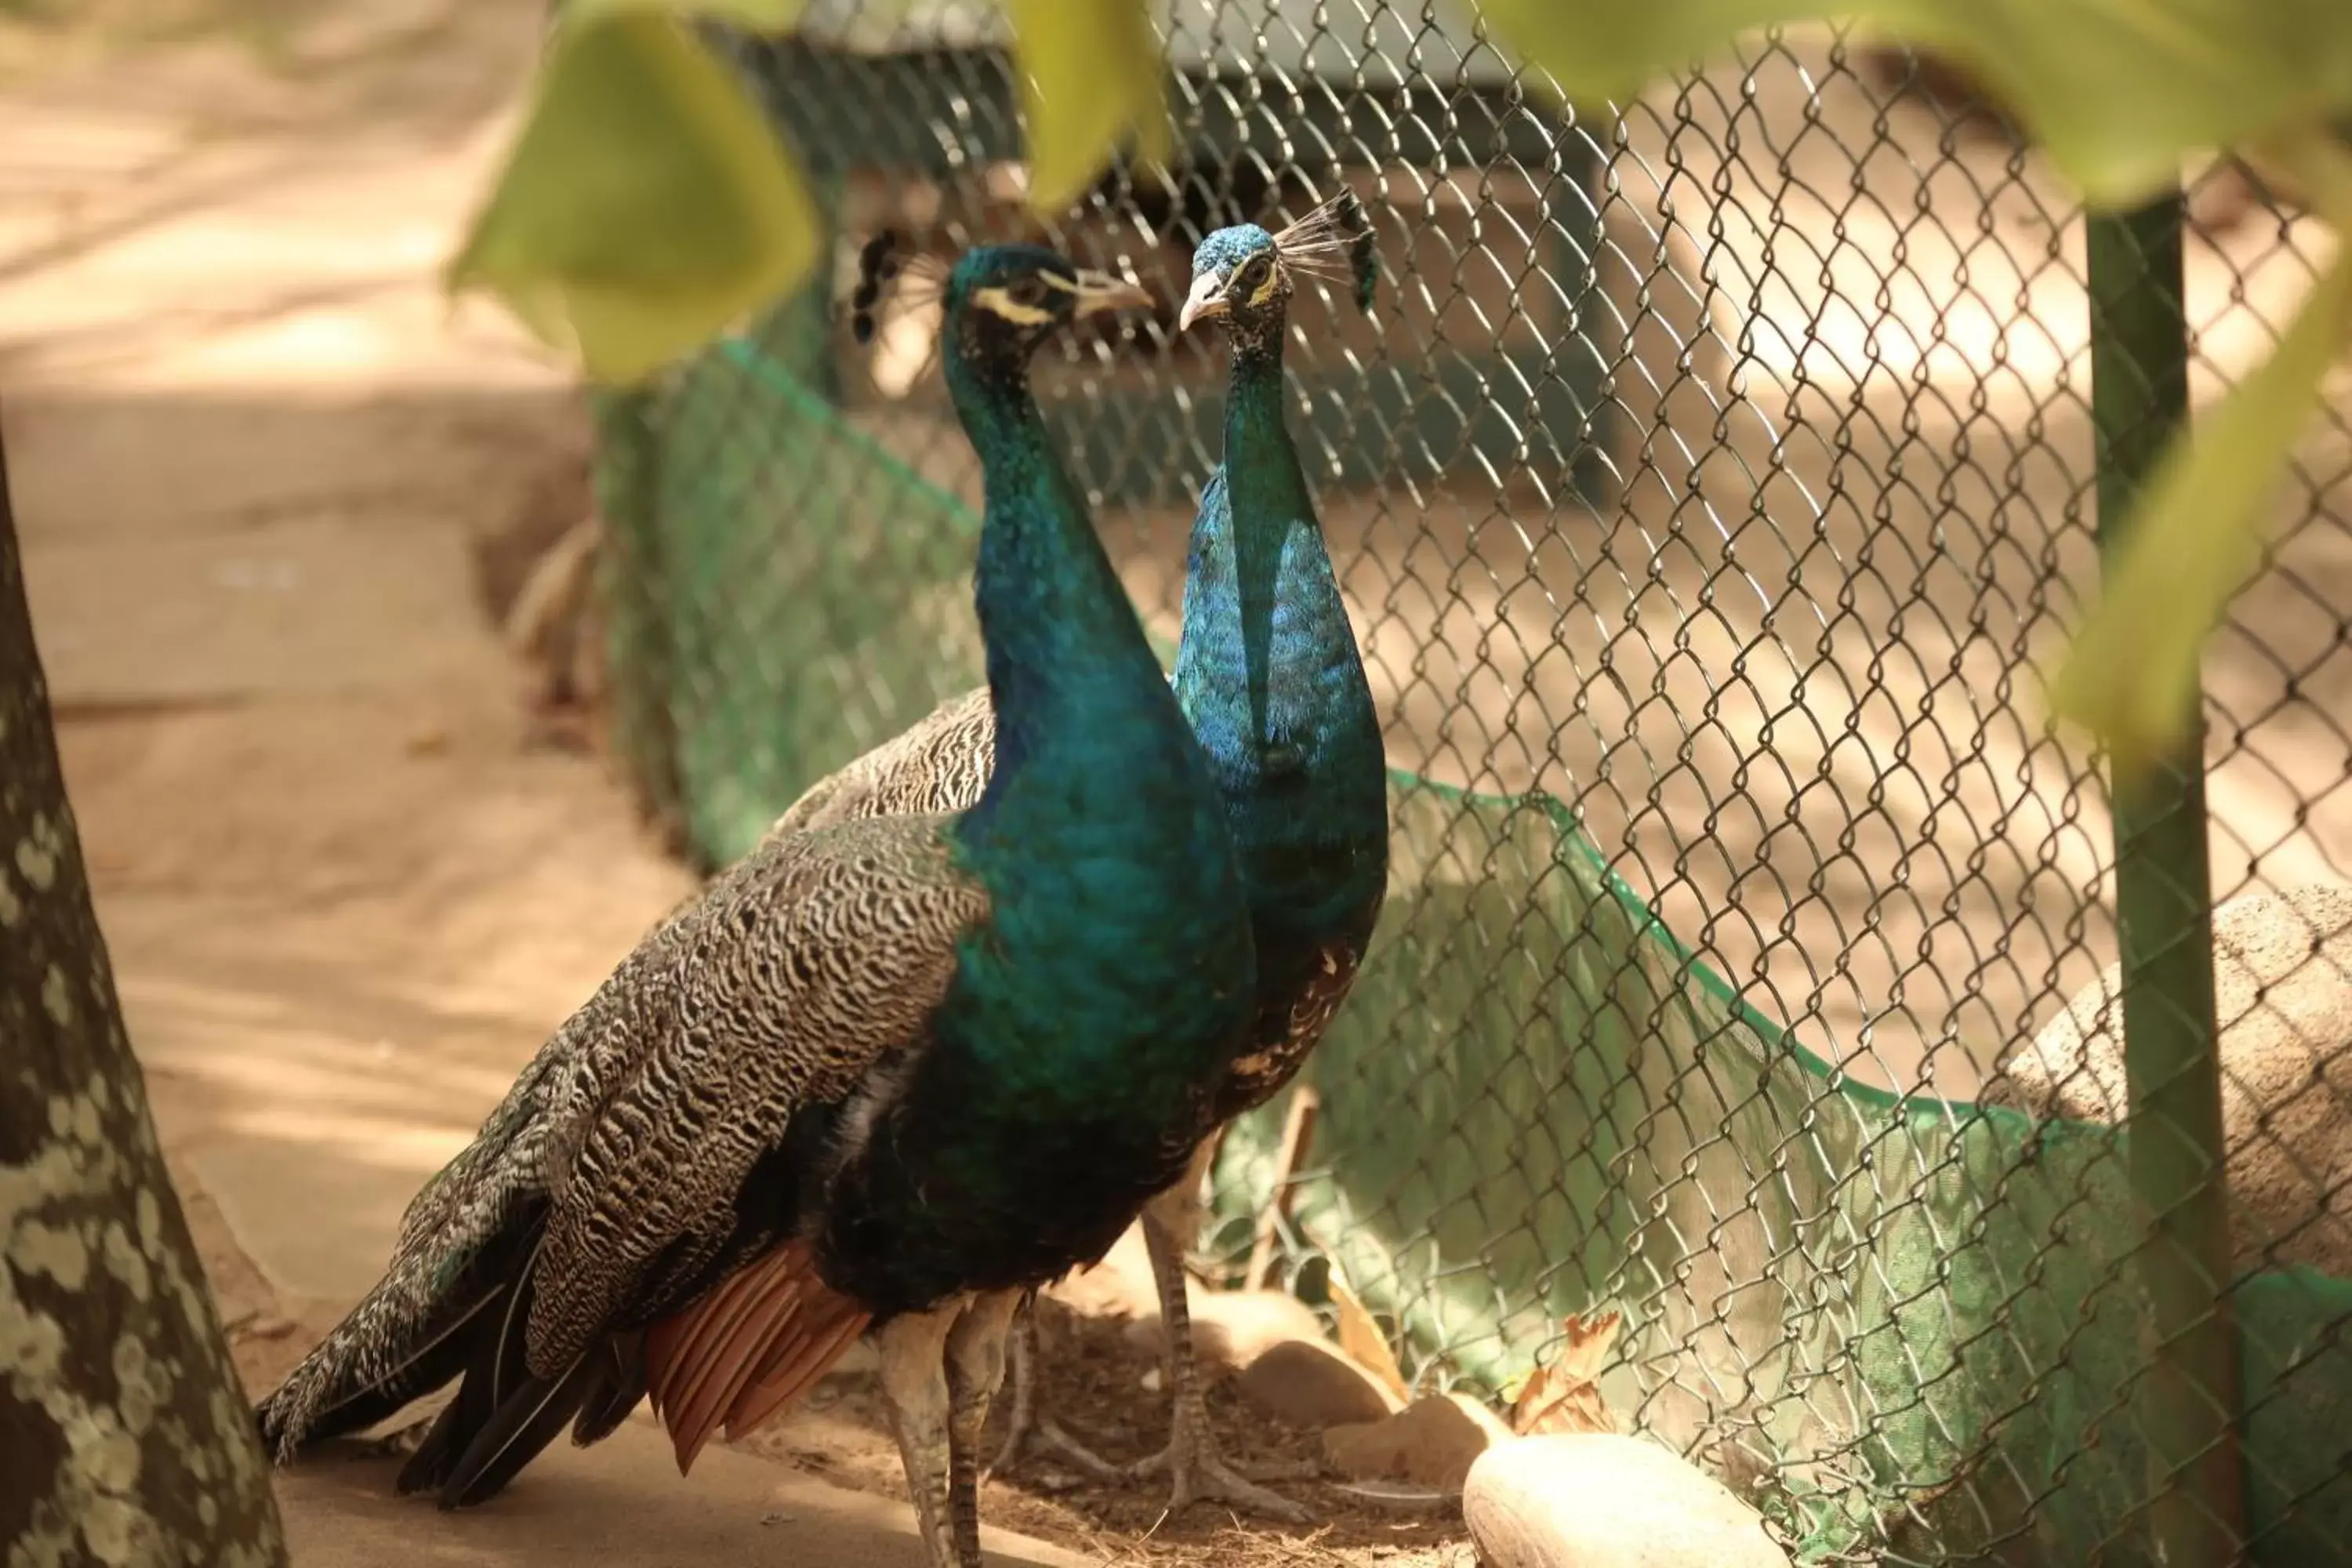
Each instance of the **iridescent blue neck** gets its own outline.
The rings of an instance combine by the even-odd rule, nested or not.
[[[1385,836],[1384,768],[1377,718],[1359,651],[1286,416],[1279,320],[1235,322],[1225,422],[1225,462],[1204,495],[1193,531],[1177,679],[1179,700],[1211,761],[1247,860],[1251,845],[1333,843]]]
[[[1100,767],[1124,747],[1145,752],[1174,718],[1164,679],[1126,594],[1058,458],[1029,388],[1025,366],[950,355],[947,379],[960,418],[981,460],[984,477],[984,514],[975,576],[975,601],[997,725],[996,755],[991,783],[960,829],[975,844],[1034,773],[1045,769],[1055,777]]]
[[[1294,529],[1307,532],[1316,550],[1322,548],[1312,503],[1286,425],[1279,332],[1268,334],[1239,333],[1234,342],[1225,421],[1225,459],[1235,556],[1236,598],[1252,730],[1260,736],[1267,735],[1276,596],[1284,548]]]

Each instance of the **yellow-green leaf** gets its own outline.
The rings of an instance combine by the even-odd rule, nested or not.
[[[1140,162],[1165,162],[1170,140],[1163,60],[1143,0],[1006,0],[1015,33],[1030,162],[1030,198],[1033,207],[1048,214],[1066,208],[1100,174],[1119,144],[1132,135]]]
[[[577,353],[594,380],[635,382],[781,294],[805,276],[817,258],[818,219],[799,174],[739,79],[667,14],[609,6],[566,18],[545,61],[530,115],[501,175],[450,268],[451,287],[490,289],[548,342]]]
[[[2176,441],[2151,479],[2100,597],[2052,684],[2054,710],[2092,728],[2108,745],[2118,781],[2181,743],[2199,700],[2200,658],[2205,640],[2258,561],[2262,519],[2274,499],[2292,451],[2317,402],[2322,380],[2352,328],[2352,250],[2341,251],[2298,312],[2273,356],[2199,421],[2189,440]]]
[[[1632,98],[1654,78],[1718,51],[1739,34],[1763,26],[1850,17],[1876,31],[1946,52],[1969,70],[2043,142],[2056,164],[2098,205],[2128,205],[2176,177],[2184,154],[2304,128],[2352,106],[2352,7],[2338,0],[1652,0],[1625,5],[1558,0],[1482,0],[1483,12],[1498,37],[1554,78],[1570,99],[1594,105]]]

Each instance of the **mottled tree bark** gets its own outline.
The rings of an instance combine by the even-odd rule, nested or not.
[[[129,1047],[64,785],[24,589],[21,557],[0,449],[0,1565],[26,1568],[86,1564],[263,1568],[287,1561],[282,1532],[256,1435],[194,1247],[160,1153],[137,1065]]]

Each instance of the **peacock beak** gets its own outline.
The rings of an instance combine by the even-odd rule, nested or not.
[[[1080,269],[1076,275],[1076,315],[1084,316],[1109,310],[1148,309],[1156,302],[1152,294],[1140,285],[1094,269]]]
[[[1223,293],[1227,279],[1218,272],[1207,272],[1195,277],[1179,316],[1178,330],[1180,334],[1200,320],[1222,318],[1230,314],[1230,305]]]

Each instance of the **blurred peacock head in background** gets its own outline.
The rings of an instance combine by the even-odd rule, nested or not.
[[[1080,318],[1108,310],[1150,308],[1152,296],[1139,285],[1076,265],[1049,248],[1018,244],[979,247],[968,251],[942,278],[909,276],[906,288],[935,287],[943,300],[945,334],[966,361],[1024,363],[1045,338]],[[872,311],[884,284],[901,273],[897,236],[887,230],[867,244],[861,254],[860,277],[853,300],[855,331],[862,342],[873,331]]]

